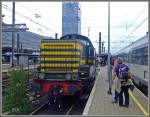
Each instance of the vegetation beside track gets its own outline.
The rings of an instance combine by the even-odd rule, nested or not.
[[[29,100],[29,98],[26,94],[27,85],[26,85],[28,81],[28,77],[27,72],[26,72],[22,69],[18,70],[12,70],[10,74],[10,78],[9,87],[7,87],[5,96],[4,97],[3,101],[3,105],[2,109],[3,113],[8,113],[6,114],[13,115],[11,114],[16,115],[20,114],[22,115],[30,113],[32,110],[31,104]]]

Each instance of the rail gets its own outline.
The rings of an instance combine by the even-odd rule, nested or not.
[[[143,106],[137,99],[133,94],[131,90],[129,90],[129,94],[134,101],[137,105],[141,111],[142,111],[145,116],[148,116],[148,112],[146,110]]]
[[[5,90],[9,85],[10,78],[9,73],[10,72],[13,70],[20,70],[20,67],[19,66],[12,68],[11,69],[10,64],[3,64],[2,69],[2,93],[5,93],[6,90]],[[30,70],[35,69],[33,68],[37,68],[37,65],[30,65],[29,68],[29,80],[31,78],[31,74]],[[25,67],[22,69],[27,70],[28,70],[28,67]],[[28,83],[27,85],[29,85]],[[29,90],[28,88],[27,90]]]
[[[20,68],[22,67],[18,66],[12,68],[9,64],[7,65],[2,65],[2,73],[6,73],[9,72],[13,70],[20,70]],[[29,69],[27,68],[32,69],[37,68],[38,65],[29,65],[29,67],[27,66],[23,67],[24,71],[25,70]]]
[[[32,112],[31,111],[30,115],[35,115],[37,113],[45,106],[50,102],[48,100],[46,101],[40,106]]]

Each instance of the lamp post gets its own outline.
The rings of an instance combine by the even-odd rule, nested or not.
[[[13,9],[12,14],[12,30],[14,30],[15,22],[15,0],[13,0],[12,5],[12,11]],[[12,68],[14,65],[14,43],[15,33],[16,32],[12,31]]]
[[[99,56],[101,53],[101,32],[99,32]]]
[[[110,66],[111,68],[110,63],[110,0],[108,2],[108,69],[107,67],[108,73],[108,77],[109,85],[108,94],[111,94],[111,70]]]
[[[28,67],[27,65],[28,69],[28,83],[29,81],[29,55],[28,58]]]

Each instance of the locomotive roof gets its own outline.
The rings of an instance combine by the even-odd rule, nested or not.
[[[67,34],[69,35],[65,35],[60,38],[61,39],[67,39],[71,40],[72,39],[83,40],[89,42],[90,46],[92,46],[94,49],[93,45],[88,37],[82,35],[76,34]]]

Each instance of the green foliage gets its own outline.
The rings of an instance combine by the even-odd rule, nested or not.
[[[14,69],[11,73],[10,80],[9,88],[8,86],[6,93],[7,92],[4,98],[3,107],[3,112],[7,112],[9,114],[28,114],[31,110],[31,103],[30,103],[27,95],[26,94],[27,80],[28,82],[27,72],[26,72],[21,69],[22,70],[15,71]]]

